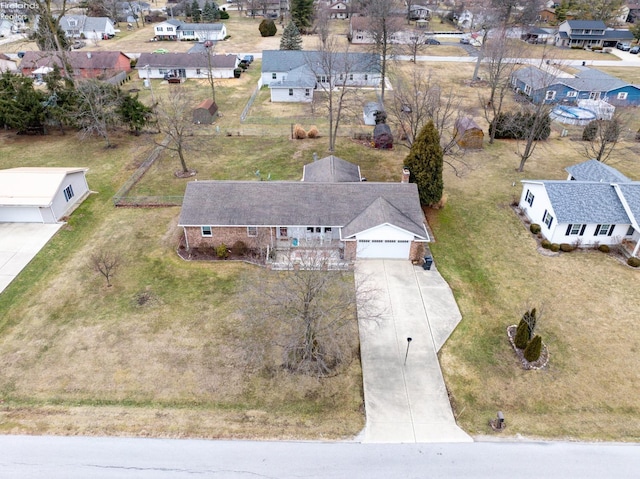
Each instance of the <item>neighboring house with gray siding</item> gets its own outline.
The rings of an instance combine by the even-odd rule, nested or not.
[[[618,244],[625,240],[635,242],[633,256],[637,256],[640,243],[640,182],[631,180],[618,171],[595,160],[589,161],[567,168],[569,175],[567,180],[522,180],[523,188],[519,204],[520,208],[532,223],[540,224],[543,237],[553,243],[567,243],[587,247],[602,244],[611,245]]]

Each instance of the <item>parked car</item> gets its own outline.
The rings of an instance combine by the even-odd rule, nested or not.
[[[630,51],[631,46],[630,43],[626,42],[618,42],[616,46],[617,49],[624,51]]]
[[[426,40],[425,44],[430,45],[439,45],[442,43],[436,39],[430,38]]]
[[[459,39],[461,44],[469,45],[470,43],[470,42],[469,38],[463,37]]]
[[[640,51],[640,46],[633,46],[629,51],[629,53],[634,54],[638,54]]]
[[[243,61],[250,65],[254,60],[254,56],[252,55],[244,55],[242,59],[242,61]]]

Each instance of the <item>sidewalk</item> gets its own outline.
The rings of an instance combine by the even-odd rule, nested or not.
[[[366,426],[362,442],[383,443],[470,442],[471,438],[457,426],[451,408],[436,352],[460,321],[460,314],[449,287],[436,270],[425,271],[407,261],[395,260],[364,260],[356,263],[356,281],[364,281],[376,290],[374,299],[368,302],[367,307],[374,309],[379,317],[373,320],[359,319],[366,417]],[[407,356],[408,337],[412,338]],[[365,305],[359,305],[360,312]]]

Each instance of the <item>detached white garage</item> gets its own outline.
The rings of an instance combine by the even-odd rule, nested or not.
[[[56,223],[71,212],[88,195],[89,190],[85,175],[87,168],[56,168],[24,167],[0,170],[0,223]]]

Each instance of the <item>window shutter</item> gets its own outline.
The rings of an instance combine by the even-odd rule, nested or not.
[[[566,231],[565,235],[568,236],[570,235],[572,227],[572,224],[569,224]]]
[[[544,222],[546,218],[547,212],[548,212],[545,208],[545,212],[544,210],[542,221]]]
[[[551,228],[551,226],[553,222],[553,217],[550,217],[550,222],[549,220],[548,228]]]
[[[597,236],[599,233],[601,225],[597,225],[596,228],[594,235],[595,236]]]
[[[583,235],[586,228],[586,224],[583,224],[579,234],[581,236]]]
[[[613,230],[615,229],[615,225],[611,225],[608,233],[608,236],[612,236]]]

